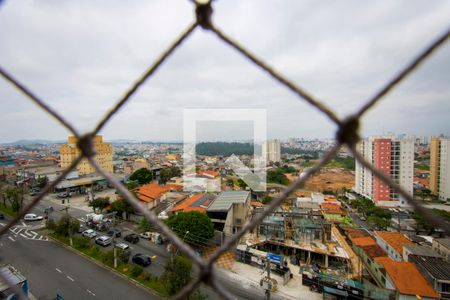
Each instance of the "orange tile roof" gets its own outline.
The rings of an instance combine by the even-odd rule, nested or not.
[[[155,184],[151,183],[153,184],[146,184],[139,187],[134,190],[135,191],[137,195],[139,200],[149,203],[154,201],[154,200],[159,198],[165,193],[170,191],[171,190],[176,190],[178,191],[182,189],[182,186],[178,185],[170,184],[163,185]]]
[[[214,178],[219,176],[220,174],[219,172],[210,170],[201,170],[197,173],[201,175],[206,175],[213,176]]]
[[[353,244],[360,247],[365,246],[375,245],[376,243],[376,241],[371,237],[360,237],[352,239]]]
[[[337,202],[337,201],[336,197],[327,195],[325,195],[324,198],[325,201],[328,202]]]
[[[386,257],[388,256],[384,250],[377,244],[372,245],[362,246],[361,247],[366,254],[368,256],[372,259],[374,259],[378,257]]]
[[[425,186],[425,187],[429,187],[429,179],[425,178],[414,177],[414,182],[417,182]]]
[[[262,207],[265,205],[260,202],[255,201],[251,201],[251,206],[258,207]]]
[[[401,294],[412,295],[419,295],[425,297],[429,297],[434,298],[438,297],[438,294],[421,274],[414,264],[410,262],[399,262],[395,261],[388,257],[378,257],[373,260],[377,263],[381,264],[384,268],[395,286],[400,292]]]
[[[403,246],[410,245],[414,244],[413,243],[413,242],[407,238],[406,237],[406,236],[398,232],[378,231],[374,233],[379,236],[381,238],[397,252],[397,253],[402,254],[403,252]]]
[[[299,192],[295,192],[295,195],[298,197],[311,197],[311,192],[305,191],[297,191]]]
[[[343,209],[342,209],[340,205],[332,203],[321,203],[320,206],[324,213],[335,214],[345,215],[345,213]]]
[[[352,227],[348,227],[344,229],[346,232],[347,236],[351,239],[353,239],[361,237],[365,237],[369,236],[368,232],[364,230],[360,229],[350,228]]]
[[[206,194],[197,194],[171,209],[172,212],[182,211],[201,210],[205,211],[207,209],[204,209],[200,207],[192,207],[190,206]]]

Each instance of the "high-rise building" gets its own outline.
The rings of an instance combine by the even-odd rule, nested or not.
[[[450,139],[437,137],[432,137],[431,141],[430,150],[430,189],[433,194],[438,195],[439,199],[444,201],[450,198]]]
[[[263,143],[262,148],[262,156],[265,157],[266,161],[276,162],[280,162],[281,160],[281,145],[279,140],[277,139],[273,139],[275,140],[270,140]]]
[[[396,138],[393,136],[385,137],[371,137],[360,142],[357,147],[362,156],[376,168],[390,177],[412,196],[413,194],[414,151],[414,138]],[[357,160],[356,162],[355,191],[360,194],[374,201],[377,206],[389,206],[394,207],[407,205],[407,201],[393,189],[377,177],[373,175],[371,171],[362,166]]]
[[[94,158],[99,165],[106,171],[113,174],[113,166],[112,161],[113,149],[111,143],[104,143],[102,136],[95,136],[93,142],[95,148],[96,154]],[[64,168],[69,167],[72,162],[81,154],[81,150],[76,145],[77,141],[75,136],[68,136],[68,143],[61,145],[60,151],[61,163],[61,167]],[[84,175],[89,174],[97,172],[92,165],[85,159],[84,159],[78,164],[77,169],[79,175]]]

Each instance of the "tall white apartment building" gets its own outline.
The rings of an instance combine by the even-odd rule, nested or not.
[[[381,137],[375,136],[367,139],[363,140],[357,145],[357,149],[368,162],[385,174],[389,176],[405,190],[411,195],[413,195],[414,153],[414,138],[397,138],[393,136],[383,136]],[[388,185],[372,174],[372,172],[364,167],[356,160],[356,169],[355,184],[354,191],[375,202],[375,205],[391,207],[406,206],[407,201]]]
[[[444,201],[450,198],[450,138],[442,138],[434,137],[431,139],[430,154],[430,189],[434,195],[438,195],[439,199]]]
[[[262,156],[265,157],[266,161],[276,162],[280,162],[281,160],[281,145],[279,140],[277,139],[273,139],[275,140],[270,140],[263,143],[262,148]]]

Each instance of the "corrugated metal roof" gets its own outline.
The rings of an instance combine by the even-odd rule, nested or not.
[[[234,203],[238,203],[242,204],[245,203],[248,197],[250,192],[246,191],[224,191],[217,197],[215,201],[211,204],[207,210],[208,211],[228,211],[232,204]]]
[[[417,265],[420,269],[424,269],[430,273],[434,278],[441,280],[450,280],[450,263],[441,259],[433,257],[426,257],[413,255],[409,255],[409,260]]]
[[[1,272],[3,278],[7,278],[8,282],[14,285],[16,285],[26,280],[26,278],[15,269],[15,268],[8,264],[9,265],[4,265],[0,267],[0,274]],[[4,281],[0,279],[0,291],[4,291],[10,288],[9,284]]]

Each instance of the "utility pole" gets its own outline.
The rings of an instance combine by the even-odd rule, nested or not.
[[[184,241],[186,237],[189,233],[189,231],[186,231],[185,235],[184,235],[182,240],[184,243]],[[172,257],[172,261],[176,255],[177,257],[178,251],[179,253],[179,249],[177,246],[177,251],[175,253]]]
[[[115,214],[113,214],[113,237],[112,242],[113,246],[114,262],[114,267],[116,270],[117,266],[117,250],[115,240],[116,235],[116,231],[115,224],[116,226],[115,218]]]
[[[65,208],[61,209],[61,211],[64,210],[66,211],[66,215],[68,216],[68,232],[69,236],[70,246],[73,247],[73,242],[71,230],[71,217],[68,213],[68,209],[70,208],[70,205],[66,206]]]
[[[272,287],[272,282],[270,276],[270,261],[267,257],[266,262],[266,270],[264,270],[263,273],[266,271],[267,271],[267,276],[262,278],[260,281],[260,286],[262,286],[265,290],[265,300],[270,300],[271,293]]]

